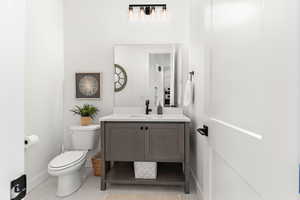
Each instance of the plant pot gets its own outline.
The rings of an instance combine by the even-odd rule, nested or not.
[[[81,126],[87,126],[92,124],[92,118],[90,117],[81,117]]]

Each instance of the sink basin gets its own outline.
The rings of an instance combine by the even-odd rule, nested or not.
[[[137,118],[146,119],[150,119],[151,117],[149,115],[141,114],[133,114],[128,117],[133,118]]]

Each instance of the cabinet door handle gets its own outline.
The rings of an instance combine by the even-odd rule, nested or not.
[[[145,130],[148,130],[148,127],[145,127]]]
[[[140,130],[143,130],[144,128],[145,127],[140,127]]]

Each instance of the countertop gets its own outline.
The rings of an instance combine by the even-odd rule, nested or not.
[[[142,114],[114,114],[106,116],[100,118],[99,121],[114,122],[189,122],[191,121],[188,117],[183,114],[165,114],[161,115],[153,114],[148,115]]]

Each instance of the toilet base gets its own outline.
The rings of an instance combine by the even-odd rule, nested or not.
[[[77,191],[81,186],[82,182],[79,170],[78,170],[74,172],[66,175],[62,175],[58,176],[57,193],[55,194],[59,197],[63,197],[68,196]]]

